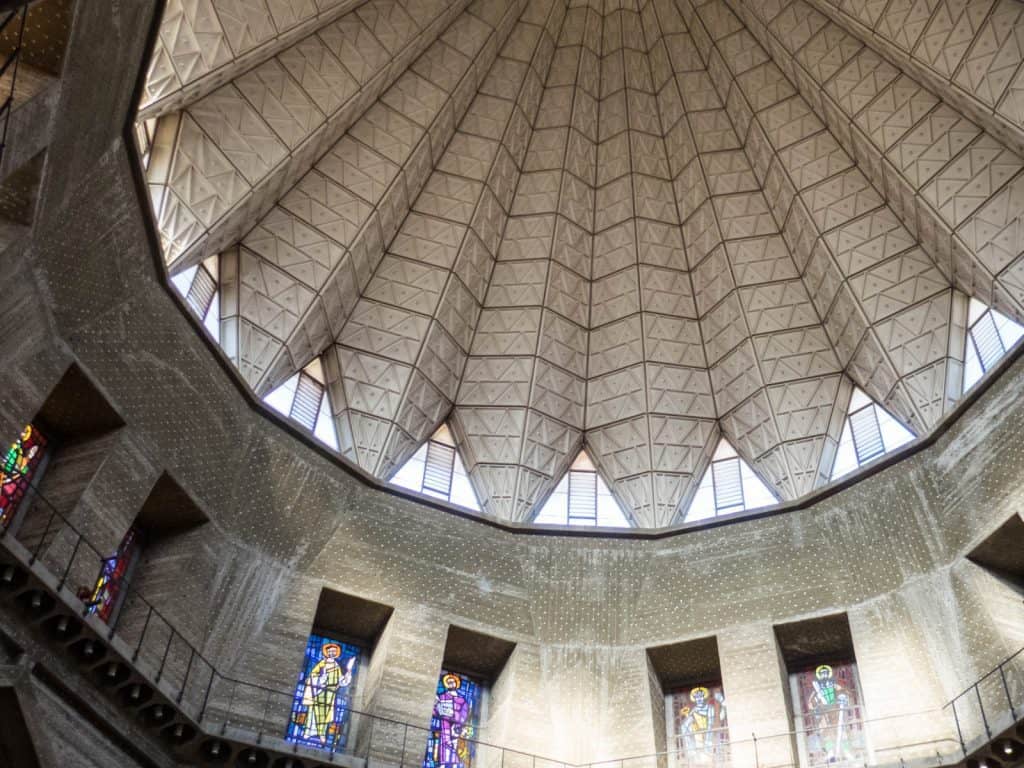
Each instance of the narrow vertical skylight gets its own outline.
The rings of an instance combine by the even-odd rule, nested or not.
[[[546,501],[534,520],[538,524],[608,527],[630,527],[630,523],[619,504],[598,472],[595,466],[585,451],[581,451],[569,469]]]
[[[839,478],[913,440],[915,436],[859,388],[854,388],[831,475],[832,480]]]
[[[149,119],[141,120],[135,124],[135,136],[138,148],[140,160],[144,171],[148,169],[151,158],[157,124],[157,118],[151,118]]]
[[[766,485],[737,453],[728,441],[723,438],[719,444],[684,517],[685,522],[707,519],[722,515],[774,505],[779,501]]]
[[[336,450],[338,449],[337,435],[331,413],[321,361],[317,357],[299,373],[294,375],[264,398],[265,403],[313,433],[317,439]]]
[[[1024,335],[1024,328],[1007,317],[972,297],[969,304],[968,324],[963,387],[965,392],[972,388]]]
[[[218,257],[214,256],[205,260],[202,264],[188,268],[172,276],[170,281],[184,298],[195,315],[199,317],[210,336],[216,341],[220,342],[220,317],[218,281]]]
[[[454,439],[447,425],[442,425],[390,479],[393,484],[445,500],[479,512],[480,506],[456,447]]]

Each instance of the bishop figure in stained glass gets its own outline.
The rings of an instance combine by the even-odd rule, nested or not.
[[[850,663],[839,663],[834,665],[822,664],[796,675],[796,685],[803,716],[803,729],[807,761],[811,765],[861,762],[866,746],[861,718],[854,664]]]
[[[673,695],[673,707],[676,711],[676,726],[678,742],[677,756],[683,765],[705,765],[715,763],[719,757],[725,757],[725,746],[728,742],[725,698],[722,686],[716,682],[690,687]]]

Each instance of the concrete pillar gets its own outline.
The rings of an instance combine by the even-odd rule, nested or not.
[[[72,356],[55,338],[52,320],[45,299],[38,289],[31,260],[25,257],[23,244],[0,249],[0,268],[7,288],[0,310],[0,444],[4,451],[16,440],[24,426],[34,418],[72,360]]]
[[[670,744],[670,732],[666,723],[666,696],[656,671],[648,656],[647,663],[647,686],[651,723],[655,752],[667,752],[674,748],[674,741]],[[662,755],[656,762],[658,768],[664,768],[669,762],[667,755]]]
[[[552,762],[585,763],[633,755],[650,757],[657,749],[653,714],[646,704],[650,696],[646,651],[642,648],[558,646],[548,644],[538,647],[526,647],[516,662],[514,718],[506,731],[507,743],[522,751],[550,758]],[[644,761],[635,761],[637,767]]]
[[[475,760],[481,768],[532,768],[532,761],[528,756],[538,750],[544,755],[548,752],[538,743],[537,734],[543,733],[546,727],[543,702],[546,690],[538,677],[539,655],[537,645],[530,643],[519,643],[513,651],[497,680],[489,687],[486,720],[481,722],[479,737],[483,741],[522,751],[522,753],[486,748],[479,750]]]
[[[734,765],[789,765],[794,763],[794,744],[791,733],[793,727],[788,700],[788,681],[771,624],[761,622],[727,629],[717,633],[719,656],[728,714],[732,760]],[[751,738],[755,733],[757,737],[756,742]]]
[[[438,677],[441,669],[448,628],[447,622],[423,606],[403,606],[396,608],[378,642],[364,680],[363,691],[359,698],[362,709],[369,716],[353,723],[357,754],[385,764],[419,765],[425,753]]]
[[[941,684],[934,670],[926,641],[902,599],[897,596],[888,596],[850,610],[847,614],[854,646],[863,705],[862,712],[869,750],[877,762],[890,763],[953,753],[958,747],[954,724],[950,713],[941,709],[945,702]]]
[[[321,582],[298,576],[249,551],[242,556],[226,541],[215,543],[219,551],[228,553],[215,573],[209,574],[207,585],[213,622],[204,638],[203,654],[219,671],[206,702],[206,719],[215,724],[223,723],[230,711],[231,723],[255,730],[263,728],[270,737],[284,738],[296,683],[315,610]]]
[[[606,699],[602,700],[604,737],[597,752],[585,756],[588,761],[622,757],[632,757],[621,768],[654,768],[657,764],[655,753],[664,750],[664,737],[659,738],[664,728],[664,715],[645,705],[654,697],[663,699],[656,679],[652,680],[646,648],[623,648],[612,651],[610,668],[612,673]]]

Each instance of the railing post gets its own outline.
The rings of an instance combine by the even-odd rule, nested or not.
[[[137,660],[140,654],[141,650],[153,610],[151,606],[150,606],[147,612],[143,628],[138,641],[137,646],[133,654],[132,659],[133,664]]]
[[[985,712],[983,702],[980,693],[980,689],[977,683],[973,686],[975,692],[987,738],[990,739],[992,735]]]
[[[127,605],[130,598],[130,582],[126,584],[126,588],[113,614],[110,618],[109,624],[108,639],[112,639],[121,616],[125,611]],[[101,560],[101,572],[102,568],[103,560]]]
[[[759,755],[758,750],[756,733],[752,733],[752,737],[754,753],[755,760],[754,764],[755,768],[760,768]]]
[[[161,680],[162,676],[173,640],[176,633],[168,624],[169,634],[168,640],[163,654],[160,665],[156,674],[155,681],[157,683]]]
[[[58,592],[63,589],[80,547],[83,539],[80,533],[77,537],[75,544],[68,562],[65,567],[57,587]]]
[[[1009,707],[1011,715],[1011,720],[1016,721],[1016,714],[1011,695],[1008,686],[1004,670],[1004,661],[998,667],[1003,688]]]
[[[367,756],[366,760],[368,766],[372,747],[372,741],[374,733],[375,727],[376,717],[371,715],[370,718],[370,728],[369,733],[367,739]]]
[[[267,722],[267,712],[269,707],[271,690],[268,686],[266,690],[266,694],[259,730],[258,728],[256,742],[259,745],[262,741],[262,736],[263,732],[266,728]]]
[[[28,11],[27,3],[20,10],[21,17],[18,34],[18,43],[10,55],[14,62],[9,96],[5,104],[3,130],[0,140],[0,162],[2,162],[3,154],[6,144],[11,112],[13,108],[13,102],[21,53],[24,41],[24,33]],[[20,11],[12,11],[12,15],[18,13]]]
[[[182,702],[188,683],[189,678],[195,655],[195,648],[190,646],[191,650],[182,686],[176,698],[178,705]]]
[[[34,565],[38,558],[40,552],[49,535],[50,527],[56,514],[57,514],[55,508],[50,514],[47,524],[39,541],[34,549],[29,561],[30,566]]]
[[[967,752],[956,706],[956,699],[954,699],[951,705],[953,711],[958,737],[961,746],[961,750],[966,758]]]
[[[217,675],[211,666],[211,675],[204,694],[203,701],[197,720],[197,722],[201,724],[205,716],[211,692]]]
[[[221,730],[221,735],[226,734],[226,728],[233,706],[234,699],[238,684],[236,680],[232,680],[232,690],[227,710]]]

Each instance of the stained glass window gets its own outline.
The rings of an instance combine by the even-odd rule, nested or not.
[[[806,766],[851,763],[863,764],[866,753],[866,740],[862,722],[861,699],[854,662],[837,661],[816,665],[791,676],[792,695],[796,712],[796,728],[802,764]]]
[[[714,681],[686,687],[670,695],[671,750],[676,766],[695,766],[727,764],[729,759],[728,750],[728,728],[724,692],[720,682]]]
[[[474,757],[474,741],[478,728],[480,704],[482,690],[479,683],[462,674],[443,669],[439,678],[427,747],[423,768],[470,768]]]
[[[722,439],[719,443],[711,461],[685,514],[685,521],[690,522],[768,506],[778,503],[777,498],[728,442]]]
[[[97,583],[87,601],[88,611],[96,615],[105,622],[109,622],[114,615],[119,605],[129,577],[142,548],[142,533],[133,525],[122,540],[115,554],[103,561]]]
[[[303,663],[294,694],[292,711],[285,737],[287,741],[310,747],[343,751],[347,743],[352,691],[358,670],[361,651],[359,647],[314,632],[309,637]]]
[[[33,425],[27,425],[16,442],[11,445],[5,454],[0,472],[0,529],[6,528],[12,521],[30,486],[33,476],[40,466],[45,456],[47,441],[44,435]]]

